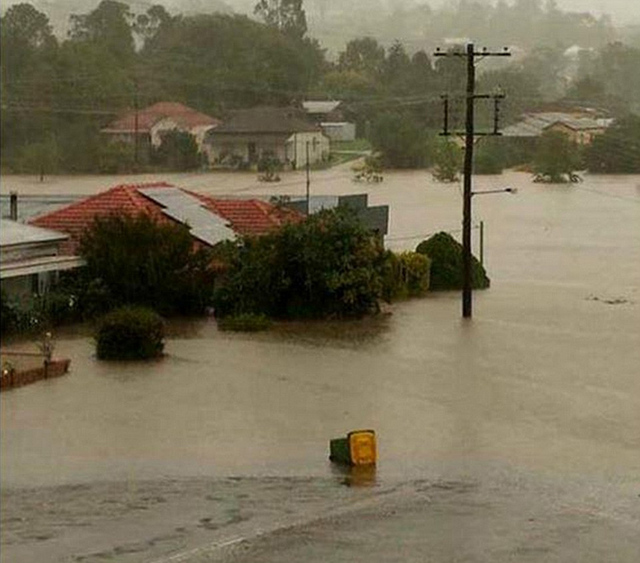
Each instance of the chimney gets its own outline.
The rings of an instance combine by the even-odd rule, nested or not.
[[[14,221],[18,221],[18,194],[14,191],[10,191],[10,219]]]

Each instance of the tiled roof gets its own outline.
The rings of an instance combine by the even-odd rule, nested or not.
[[[61,247],[61,253],[70,254],[75,252],[83,233],[93,222],[96,217],[101,217],[116,213],[134,215],[146,213],[155,219],[163,222],[172,221],[162,211],[162,206],[142,194],[139,190],[147,188],[175,188],[171,184],[160,183],[120,185],[72,204],[66,207],[36,218],[29,222],[34,225],[67,233],[71,236]],[[302,216],[296,212],[286,209],[281,209],[266,202],[257,200],[219,199],[189,191],[182,190],[203,202],[204,207],[227,221],[232,229],[240,235],[250,236],[263,234],[279,227],[288,222],[295,222],[301,220]]]
[[[219,125],[220,121],[212,117],[197,111],[180,103],[174,102],[160,102],[146,108],[142,109],[137,112],[138,120],[138,132],[149,132],[153,125],[165,118],[169,118],[176,122],[178,126],[184,129],[191,129],[198,126],[214,126]],[[131,132],[135,131],[136,111],[130,111],[117,119],[106,127],[102,132]]]
[[[318,127],[307,122],[304,118],[304,113],[300,110],[293,108],[260,107],[234,111],[217,127],[211,131],[212,135],[222,134],[257,133],[275,133],[288,134],[321,131]]]

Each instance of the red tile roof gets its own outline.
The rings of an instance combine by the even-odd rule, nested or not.
[[[76,251],[83,233],[93,222],[96,217],[103,217],[114,213],[134,215],[145,212],[158,221],[166,222],[173,221],[162,212],[162,206],[140,193],[139,188],[175,188],[170,184],[162,182],[142,184],[125,184],[116,186],[106,191],[74,203],[66,207],[36,218],[29,222],[33,225],[66,233],[71,237],[62,245],[61,254],[72,254]],[[247,236],[260,235],[276,229],[286,223],[301,221],[303,216],[291,209],[282,209],[263,201],[257,200],[220,199],[189,191],[182,190],[203,202],[204,207],[226,220],[234,231],[240,235]]]
[[[166,118],[170,118],[177,123],[178,126],[185,129],[191,129],[198,126],[215,126],[219,125],[220,121],[212,117],[197,111],[180,103],[174,102],[160,102],[138,111],[138,132],[149,132],[153,126],[159,121]],[[136,111],[130,111],[109,124],[102,132],[131,132],[135,131]]]

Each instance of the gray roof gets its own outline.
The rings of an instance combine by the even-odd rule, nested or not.
[[[577,131],[599,129],[605,127],[601,120],[585,117],[576,117],[570,114],[558,112],[548,112],[546,113],[538,113],[526,114],[521,121],[512,125],[508,126],[503,129],[503,136],[512,137],[536,137],[542,134],[548,128],[556,124],[562,124],[569,128]]]
[[[38,243],[63,241],[67,239],[68,235],[55,231],[16,222],[11,220],[3,219],[0,228],[0,246],[5,247]]]
[[[305,111],[309,114],[323,114],[336,110],[341,103],[340,101],[306,101],[302,104]]]
[[[223,120],[222,124],[208,132],[209,136],[215,136],[221,133],[233,133],[237,134],[246,133],[263,133],[289,134],[307,132],[320,132],[319,128],[303,119],[303,112],[294,108],[286,108],[261,107],[234,111],[229,114],[228,118]]]
[[[212,246],[224,240],[233,240],[237,233],[230,227],[228,222],[205,207],[202,201],[190,194],[178,188],[138,188],[139,192],[162,206],[162,213],[186,225],[190,230],[191,235]]]

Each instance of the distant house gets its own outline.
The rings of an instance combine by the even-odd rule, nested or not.
[[[8,298],[14,301],[24,302],[36,295],[43,295],[56,280],[60,271],[76,268],[84,264],[83,260],[73,255],[66,255],[60,250],[69,238],[67,234],[3,219],[0,231],[0,283],[2,290]]]
[[[308,153],[309,164],[313,164],[329,158],[330,142],[319,126],[307,122],[302,113],[294,108],[259,107],[231,112],[222,124],[206,133],[204,143],[209,162],[215,165],[226,165],[233,166],[242,165],[251,166],[257,164],[263,157],[273,157],[294,168],[306,165]]]
[[[355,140],[356,136],[356,124],[345,120],[345,113],[342,107],[342,102],[338,101],[305,101],[302,105],[307,116],[310,121],[320,126],[325,135],[333,141],[348,141]]]
[[[525,114],[522,120],[503,129],[503,136],[517,138],[536,138],[546,131],[550,130],[563,132],[574,142],[581,145],[587,145],[591,143],[594,137],[605,132],[608,126],[613,122],[609,119],[600,119],[579,114],[556,112],[545,112],[543,113],[533,113]]]
[[[193,134],[201,151],[206,133],[221,122],[217,119],[177,102],[160,102],[146,108],[135,111],[130,111],[122,115],[103,129],[100,132],[113,142],[122,142],[133,145],[137,136],[141,154],[147,155],[151,147],[158,147],[161,142],[162,134],[169,131],[176,130]]]
[[[120,185],[98,194],[81,200],[70,205],[33,219],[29,222],[35,226],[58,230],[68,235],[62,245],[62,252],[71,254],[76,251],[84,231],[91,226],[95,218],[118,214],[134,215],[146,214],[159,221],[180,223],[187,226],[196,244],[211,247],[225,240],[232,240],[238,235],[257,236],[274,230],[289,222],[301,221],[303,216],[292,210],[279,208],[264,201],[253,199],[244,200],[215,198],[163,183],[152,184]]]

